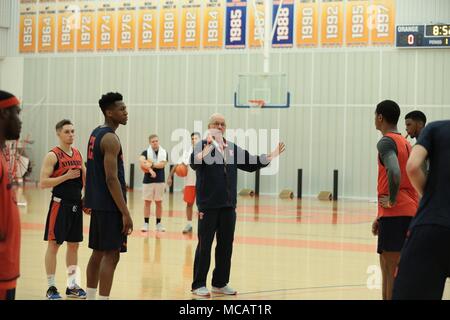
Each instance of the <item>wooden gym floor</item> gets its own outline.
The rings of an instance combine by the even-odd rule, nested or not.
[[[336,202],[323,202],[312,198],[283,200],[273,196],[263,196],[256,198],[238,196],[237,221],[230,284],[239,294],[233,297],[215,295],[212,299],[358,299],[380,299],[381,295],[378,256],[376,252],[376,239],[371,233],[371,224],[376,215],[376,204],[366,201],[340,200]],[[182,193],[164,194],[162,224],[168,229],[165,233],[155,233],[154,205],[152,205],[151,230],[145,235],[140,231],[143,221],[143,204],[140,191],[129,192],[129,202],[135,230],[128,240],[128,253],[122,255],[116,271],[110,299],[194,299],[190,292],[193,263],[197,241],[197,217],[194,209],[194,233],[189,236],[181,233],[185,225],[185,205],[182,199]],[[44,299],[47,287],[44,263],[46,244],[42,239],[51,192],[27,187],[23,195],[29,205],[21,208],[22,232],[21,263],[21,274],[17,289],[17,299]],[[79,261],[82,288],[86,287],[85,271],[91,251],[87,246],[88,238],[89,217],[84,215],[84,242],[80,244]],[[65,245],[59,252],[56,278],[58,290],[64,296],[66,283],[65,266]],[[214,264],[214,252],[213,248],[208,288]],[[450,291],[448,285],[443,299],[450,299]]]

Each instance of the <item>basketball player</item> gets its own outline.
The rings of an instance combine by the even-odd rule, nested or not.
[[[63,243],[67,243],[66,261],[68,276],[66,292],[66,297],[85,299],[87,293],[76,283],[78,264],[78,252],[79,244],[83,239],[82,191],[86,175],[86,169],[80,152],[73,147],[75,132],[74,127],[70,120],[63,119],[56,124],[56,131],[59,141],[59,146],[53,148],[44,159],[40,174],[40,188],[52,188],[52,196],[46,222],[44,240],[48,242],[45,258],[45,263],[48,285],[46,296],[48,300],[59,300],[61,297],[56,287],[55,276],[58,250]]]
[[[408,135],[412,138],[418,139],[420,135],[421,132],[425,126],[427,120],[425,115],[422,111],[414,110],[416,111],[409,112],[405,117],[405,123],[407,134]]]
[[[186,152],[185,152],[181,160],[180,164],[188,166],[188,173],[185,179],[184,195],[183,199],[186,203],[186,208],[187,224],[182,232],[183,234],[192,233],[193,230],[192,225],[193,207],[195,200],[195,191],[196,177],[195,172],[190,166],[190,156],[193,150],[192,149]],[[191,134],[191,140],[192,148],[200,139],[200,133],[195,132]],[[167,183],[169,187],[173,184],[173,176],[177,166],[174,166],[171,171],[167,180]]]
[[[20,103],[18,99],[10,93],[0,90],[0,300],[14,300],[15,298],[17,280],[20,274],[20,239],[21,235],[19,211],[14,193],[12,189],[12,178],[9,173],[7,160],[3,151],[5,147],[6,140],[15,140],[19,139],[21,130],[21,122],[19,118],[20,109],[19,108]]]
[[[198,244],[195,255],[192,293],[199,296],[211,296],[206,284],[207,275],[209,271],[212,242],[216,236],[217,242],[215,253],[215,267],[212,278],[212,293],[234,295],[238,292],[228,285],[231,266],[231,260],[236,219],[237,175],[237,169],[252,172],[268,165],[270,161],[283,152],[285,147],[282,142],[270,155],[252,156],[247,151],[228,141],[223,138],[226,130],[226,124],[224,116],[220,114],[214,114],[210,117],[208,128],[210,132],[206,140],[201,141],[195,145],[191,158],[191,166],[196,172],[196,182],[197,206],[199,211],[198,228]]]
[[[426,124],[427,119],[424,113],[420,111],[416,110],[415,111],[409,112],[405,117],[405,124],[407,133],[411,138],[418,139],[422,131]],[[423,171],[427,174],[429,169],[429,159],[425,160],[422,166]]]
[[[128,114],[121,93],[106,93],[98,102],[105,118],[104,124],[93,130],[90,137],[88,147],[87,174],[85,197],[86,211],[90,212],[91,218],[89,236],[89,248],[93,249],[87,268],[87,300],[96,300],[97,287],[99,286],[99,300],[108,300],[113,280],[115,270],[120,258],[120,252],[126,252],[127,236],[133,231],[133,223],[126,202],[126,184],[122,149],[120,141],[115,132],[120,125],[126,125],[128,118]]]
[[[378,142],[377,147],[379,153],[378,158],[378,215],[372,226],[372,233],[378,236],[378,252],[380,256],[380,263],[382,274],[382,300],[391,300],[395,269],[399,260],[400,252],[404,242],[409,225],[417,210],[418,196],[412,185],[406,173],[406,165],[411,149],[409,142],[398,132],[397,125],[400,114],[400,108],[394,101],[384,100],[377,105],[375,113],[375,126],[383,135],[382,139]]]
[[[407,164],[407,172],[415,189],[422,196],[417,214],[410,226],[407,239],[403,247],[394,286],[393,299],[442,299],[446,280],[450,275],[450,166],[450,120],[433,122],[426,126],[421,133],[416,144],[413,148]],[[430,168],[427,176],[421,169],[423,161],[427,158],[430,162]]]
[[[156,230],[160,232],[166,232],[161,222],[162,214],[162,203],[165,186],[165,173],[164,168],[168,161],[168,153],[159,144],[159,138],[155,133],[149,136],[149,145],[148,149],[143,151],[139,159],[141,166],[147,166],[149,172],[144,174],[143,185],[144,215],[144,224],[140,230],[146,233],[149,229],[149,219],[151,211],[151,204],[154,200],[156,207]]]

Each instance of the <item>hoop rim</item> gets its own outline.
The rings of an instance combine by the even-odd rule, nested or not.
[[[251,99],[249,100],[248,101],[249,105],[252,109],[252,107],[255,108],[257,107],[262,108],[265,106],[265,100],[263,99]]]

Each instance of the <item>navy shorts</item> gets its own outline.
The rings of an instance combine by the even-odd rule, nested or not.
[[[11,288],[13,289],[9,289],[3,290],[5,289],[0,289],[0,300],[5,300],[10,301],[15,300],[16,290],[15,288]]]
[[[120,252],[127,252],[127,236],[122,234],[123,223],[122,219],[122,215],[120,212],[104,211],[100,211],[92,210],[91,215],[89,235],[89,248],[100,251],[120,250]]]
[[[54,240],[58,244],[62,244],[64,241],[69,242],[83,242],[83,216],[81,200],[77,201],[68,201],[60,199],[56,197],[52,197],[47,217],[44,238],[45,241],[50,241]]]
[[[442,299],[446,281],[446,278],[450,276],[450,228],[437,225],[421,225],[413,228],[408,237],[402,250],[399,263],[396,274],[393,291],[393,299],[412,300],[412,299],[429,300],[435,300]]]
[[[403,246],[409,227],[412,217],[402,216],[397,217],[382,217],[378,219],[378,239],[377,252],[380,254],[385,251],[388,252],[400,252]]]

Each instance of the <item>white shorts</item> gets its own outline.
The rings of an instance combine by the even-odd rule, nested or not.
[[[163,182],[161,183],[155,183],[143,184],[143,200],[150,201],[162,201],[163,196],[165,187],[165,183]]]

